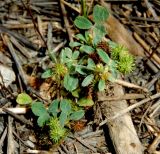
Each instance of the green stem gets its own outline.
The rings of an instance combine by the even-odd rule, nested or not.
[[[86,17],[87,17],[87,11],[86,0],[81,0],[81,7],[82,15]]]
[[[48,55],[51,59],[53,63],[57,63],[57,60],[55,54],[50,52],[51,51],[48,51]]]

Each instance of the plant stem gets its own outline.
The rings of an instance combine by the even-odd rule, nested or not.
[[[87,8],[86,4],[86,0],[81,0],[81,12],[83,16],[87,17],[87,9],[86,6]]]

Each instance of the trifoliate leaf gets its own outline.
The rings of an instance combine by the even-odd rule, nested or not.
[[[82,16],[78,16],[78,18],[77,16],[74,22],[74,23],[76,26],[77,27],[80,29],[89,29],[93,26],[92,25],[91,21],[86,18],[87,17]]]
[[[21,105],[25,105],[30,104],[32,103],[32,99],[29,95],[25,93],[20,93],[22,94],[19,94],[16,100],[17,103]]]
[[[95,23],[102,23],[106,21],[109,15],[109,13],[106,8],[99,5],[96,5],[93,10],[93,19]]]
[[[93,82],[94,76],[95,75],[91,74],[89,75],[83,80],[82,85],[84,87],[89,86],[87,85],[91,84],[92,80]]]
[[[66,74],[64,78],[64,86],[66,89],[67,90],[71,92],[77,88],[78,86],[78,78],[73,77],[68,74]]]
[[[44,73],[43,72],[41,76],[44,80],[45,79],[53,76],[54,73],[52,69],[47,69]]]
[[[48,109],[49,114],[50,113],[55,117],[56,117],[58,112],[59,112],[59,100],[53,100]]]
[[[103,91],[105,88],[105,81],[101,79],[98,84],[98,89],[99,91]]]

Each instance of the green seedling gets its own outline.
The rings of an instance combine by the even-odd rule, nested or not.
[[[66,47],[61,50],[60,54],[50,54],[50,57],[53,63],[53,67],[46,70],[42,75],[42,79],[50,78],[57,83],[56,85],[60,92],[59,96],[55,97],[49,105],[45,106],[43,102],[35,102],[26,94],[20,94],[17,98],[17,103],[22,105],[26,105],[31,106],[32,111],[37,117],[37,122],[40,127],[49,126],[50,137],[53,141],[55,143],[59,142],[64,139],[69,131],[69,126],[71,122],[79,120],[84,117],[85,113],[85,107],[90,107],[94,105],[94,101],[89,93],[84,93],[85,89],[92,87],[95,92],[104,90],[108,81],[113,82],[118,76],[121,73],[125,74],[133,71],[134,65],[134,60],[133,56],[129,54],[128,50],[126,48],[111,41],[105,42],[103,38],[107,33],[105,23],[109,15],[107,9],[97,4],[93,9],[93,20],[89,20],[89,19],[85,10],[83,12],[83,16],[79,16],[75,19],[74,24],[81,31],[74,36],[74,41],[69,43],[69,47]],[[99,46],[101,42],[106,46],[103,47]]]

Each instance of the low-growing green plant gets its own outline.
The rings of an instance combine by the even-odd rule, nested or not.
[[[73,106],[75,106],[73,101],[68,99],[64,99],[60,100],[57,99],[53,100],[49,106],[45,106],[42,102],[35,102],[31,99],[29,95],[25,93],[21,93],[23,94],[19,94],[16,101],[20,104],[23,105],[31,105],[32,112],[38,117],[37,122],[40,127],[47,125],[49,126],[50,130],[49,129],[51,139],[56,143],[57,142],[58,142],[66,136],[68,131],[66,127],[65,126],[71,121],[75,121],[79,120],[83,117],[85,113],[82,107],[78,107],[78,102],[76,108]]]
[[[104,37],[107,33],[105,25],[104,25],[109,15],[107,9],[97,4],[93,9],[93,20],[89,20],[84,11],[85,16],[79,16],[75,19],[74,23],[77,28],[81,30],[81,33],[76,34],[74,38],[75,41],[69,43],[69,47],[65,47],[58,55],[54,54],[50,55],[54,65],[52,68],[48,68],[42,75],[42,79],[50,78],[55,82],[57,87],[60,91],[59,97],[54,99],[49,106],[45,106],[43,102],[37,102],[31,101],[30,97],[26,98],[26,94],[20,95],[18,96],[17,101],[20,104],[26,104],[27,100],[31,106],[32,112],[38,117],[37,122],[40,127],[47,125],[49,126],[50,130],[49,129],[51,139],[56,143],[63,139],[67,134],[70,122],[73,121],[80,120],[85,114],[85,107],[94,105],[94,101],[89,91],[86,94],[86,89],[92,88],[95,92],[98,91],[102,91],[105,89],[106,81],[114,82],[120,73],[129,73],[133,70],[134,64],[134,60],[133,56],[129,54],[128,50],[126,48],[111,41],[107,42],[103,40]]]

